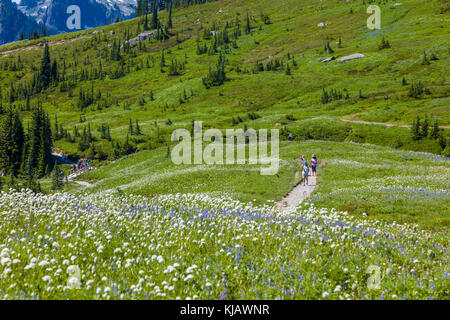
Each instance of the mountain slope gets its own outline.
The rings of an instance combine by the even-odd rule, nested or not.
[[[283,140],[290,133],[298,139],[312,139],[366,142],[404,149],[445,154],[446,130],[441,141],[428,137],[417,141],[411,139],[410,129],[343,123],[341,117],[357,120],[409,124],[419,115],[423,119],[427,112],[431,126],[435,118],[442,125],[450,125],[448,109],[450,87],[446,74],[450,59],[448,48],[450,42],[443,24],[449,16],[446,1],[436,0],[430,1],[412,0],[396,6],[393,0],[381,5],[383,21],[382,30],[369,30],[366,25],[368,8],[359,1],[327,1],[325,5],[318,1],[264,1],[223,0],[174,10],[172,29],[167,40],[148,39],[132,48],[123,48],[118,54],[113,50],[144,30],[143,19],[137,19],[90,30],[50,38],[52,59],[56,59],[61,76],[65,65],[65,81],[57,82],[45,92],[30,94],[30,105],[42,101],[45,109],[52,114],[57,113],[59,121],[70,136],[63,133],[54,143],[75,157],[87,156],[99,161],[118,158],[126,153],[170,144],[170,133],[177,127],[190,127],[193,119],[204,121],[206,125],[221,128],[283,128]],[[33,79],[33,67],[39,63],[43,51],[32,41],[0,48],[0,53],[14,47],[18,50],[0,59],[0,66],[20,57],[24,64],[21,70],[3,72],[0,79],[4,106],[9,102],[11,81],[16,88],[13,103],[24,111],[22,115],[27,119],[25,90]],[[220,56],[219,51],[226,55],[225,70],[227,80],[221,86],[207,88],[202,81],[216,66]],[[78,136],[74,137],[75,126],[82,131],[89,123],[95,140],[87,147],[82,145]],[[320,63],[331,55],[340,58],[356,53],[364,53],[364,58],[343,62]],[[126,150],[123,145],[130,130],[130,120],[139,122],[142,135],[130,134],[129,140],[133,147]],[[213,31],[222,33],[227,23],[228,43],[214,43]],[[101,135],[102,125],[109,127],[113,143]],[[89,101],[79,98],[92,90],[95,96]],[[159,14],[160,22],[166,25],[167,11]],[[390,48],[379,48],[384,38],[390,42]],[[245,33],[247,11],[249,15],[250,31]],[[423,93],[414,94],[420,82]],[[161,64],[162,48],[166,62]],[[326,48],[327,42],[334,52]]]
[[[87,28],[99,26],[107,24],[112,21],[117,17],[124,19],[129,18],[134,15],[136,4],[135,0],[48,0],[22,0],[19,7],[22,12],[31,17],[38,23],[43,23],[46,27],[56,29],[60,32],[67,32],[72,30],[67,29],[66,22],[69,15],[65,12],[70,5],[76,5],[80,7],[81,11],[81,24],[82,28]]]
[[[9,42],[14,41],[19,39],[21,33],[23,31],[24,37],[28,37],[28,34],[38,29],[38,25],[31,19],[26,16],[19,10],[18,11],[17,5],[9,0],[2,0],[0,3],[0,45]]]

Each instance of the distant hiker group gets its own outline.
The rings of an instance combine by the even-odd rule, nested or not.
[[[71,174],[82,170],[87,168],[88,170],[90,167],[89,163],[87,159],[80,159],[76,164],[72,164],[71,170]]]
[[[308,185],[309,179],[309,175],[316,176],[318,161],[318,160],[315,154],[313,154],[309,165],[308,162],[305,157],[306,156],[301,156],[299,160],[300,160],[300,167],[302,175],[302,180],[301,178],[300,184],[303,183],[304,185]]]

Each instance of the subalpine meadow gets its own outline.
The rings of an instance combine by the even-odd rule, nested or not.
[[[0,173],[0,253],[0,299],[450,299],[449,223],[450,215],[449,81],[450,39],[446,26],[450,18],[449,0],[372,1],[222,0],[185,2],[176,0],[169,19],[168,9],[158,12],[159,26],[152,28],[154,14],[97,28],[31,40],[18,41],[0,47]],[[277,175],[261,176],[260,165],[175,165],[169,156],[175,145],[169,137],[176,128],[192,130],[194,121],[202,121],[204,129],[280,129],[280,169]],[[318,183],[311,196],[292,211],[278,212],[273,207],[297,185],[298,156],[319,157]],[[97,168],[68,182],[59,175],[70,171],[70,164],[55,164],[51,153],[65,153],[71,161],[87,158]],[[381,7],[381,30],[370,30],[366,26],[368,5]],[[151,38],[128,46],[127,41],[142,33],[156,31]],[[337,59],[355,53],[364,54],[362,58],[339,63]],[[331,56],[337,60],[320,63]]]

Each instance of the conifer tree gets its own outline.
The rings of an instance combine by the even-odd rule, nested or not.
[[[425,116],[424,120],[421,125],[421,130],[420,134],[422,138],[426,138],[428,136],[429,130],[429,125],[428,116],[426,113]]]
[[[151,29],[157,29],[158,27],[158,5],[157,0],[154,0],[152,6],[152,12],[153,10],[151,25]]]
[[[14,188],[15,186],[14,172],[12,171],[11,170],[10,175],[9,186],[9,187]]]
[[[134,135],[133,123],[132,122],[131,117],[129,120],[129,135]]]
[[[35,172],[39,177],[44,176],[48,168],[49,169],[53,168],[53,164],[51,152],[52,146],[52,134],[49,117],[42,109],[41,107],[35,107],[32,114],[31,126],[28,133],[29,141],[28,153],[31,159],[31,164],[33,168],[36,168]]]
[[[248,34],[251,32],[251,26],[249,14],[247,11],[246,22],[245,29],[245,33]]]
[[[141,132],[137,118],[135,121],[135,134],[137,135],[141,135]]]
[[[330,54],[334,53],[334,51],[331,47],[329,41],[327,41],[324,47],[324,50],[325,52]]]
[[[0,123],[0,170],[7,172],[12,172],[15,176],[19,173],[22,163],[22,157],[25,140],[22,123],[19,116],[19,113],[10,107],[7,111],[6,115],[3,116]]]
[[[31,159],[32,158],[28,157],[26,162],[25,171],[24,169],[23,183],[24,187],[33,191],[34,192],[41,192],[41,187],[39,183],[36,178],[36,176],[32,167],[31,163]]]
[[[411,131],[412,139],[415,141],[420,140],[421,137],[420,132],[420,119],[418,115],[415,121],[413,121],[413,123],[411,127]]]
[[[442,150],[445,150],[447,146],[447,141],[443,134],[441,133],[440,133],[438,138],[438,142]]]
[[[220,51],[219,56],[218,62],[217,63],[216,68],[214,71],[210,66],[209,73],[205,78],[201,79],[206,88],[209,88],[213,86],[219,86],[223,84],[226,80],[225,65],[225,57],[222,52],[223,51]]]
[[[55,161],[54,167],[54,171],[53,173],[52,184],[53,190],[60,190],[63,186],[63,180],[62,173],[59,169],[58,165]]]
[[[56,60],[54,60],[51,67],[51,80],[56,83],[57,82],[59,81],[58,69]]]
[[[387,40],[383,37],[381,43],[379,45],[379,50],[381,50],[386,49],[391,47],[389,41]]]
[[[288,62],[286,65],[286,75],[291,75],[291,70]]]
[[[51,62],[48,44],[46,43],[44,48],[44,52],[41,61],[41,63],[39,75],[39,89],[43,89],[48,88],[51,82],[52,77],[51,72]]]
[[[432,129],[430,133],[430,137],[434,139],[435,140],[439,138],[440,131],[438,121],[439,120],[435,119],[433,125]]]
[[[428,59],[427,55],[425,50],[423,53],[423,58],[422,65],[428,65],[430,64],[429,57]]]
[[[171,29],[173,28],[172,17],[172,11],[173,1],[171,0],[167,0],[170,2],[169,4],[168,17],[167,26],[170,30]]]

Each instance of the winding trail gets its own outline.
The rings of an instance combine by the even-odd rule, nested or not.
[[[43,46],[44,41],[41,42],[36,44],[32,44],[25,46],[9,50],[3,51],[1,51],[2,49],[0,45],[0,56],[8,56],[17,52],[26,51],[39,48],[42,48]],[[47,42],[49,46],[57,44],[62,44],[66,42],[72,42],[86,37],[84,36],[78,36],[71,38],[52,41]]]
[[[91,171],[97,169],[94,167],[86,167],[72,174],[67,177],[67,180],[75,183],[82,186],[86,187],[90,187],[93,185],[89,183],[90,182],[75,180],[75,179],[86,172]]]
[[[93,185],[89,183],[84,181],[73,180],[73,182],[79,185],[86,187],[90,187]]]
[[[275,205],[275,211],[286,211],[295,208],[305,200],[308,199],[316,187],[317,183],[317,176],[309,176],[309,181],[307,185],[300,183],[291,190],[291,192]]]
[[[96,170],[96,168],[92,166],[88,166],[90,167],[85,167],[67,176],[67,181],[73,182],[79,185],[86,187],[90,187],[93,185],[89,183],[90,182],[75,180],[75,179],[80,176],[86,172],[94,170]],[[67,164],[71,165],[75,164],[75,163],[66,158],[63,158],[61,154],[57,153],[56,150],[52,150],[52,156],[58,163],[59,164]]]
[[[344,122],[351,123],[363,124],[374,125],[382,125],[388,127],[398,127],[409,128],[412,126],[410,125],[406,125],[390,123],[377,122],[373,122],[360,120],[353,120],[347,119],[340,117],[339,119]],[[450,128],[450,126],[441,126],[441,125],[438,127],[448,129]]]
[[[317,185],[317,176],[321,174],[322,169],[326,162],[325,160],[322,160],[318,163],[316,176],[312,176],[312,169],[310,172],[308,184],[304,185],[303,183],[299,182],[282,200],[275,204],[273,210],[275,211],[282,212],[290,210],[296,207],[311,196]],[[295,181],[300,181],[300,171],[297,171],[295,175]]]

